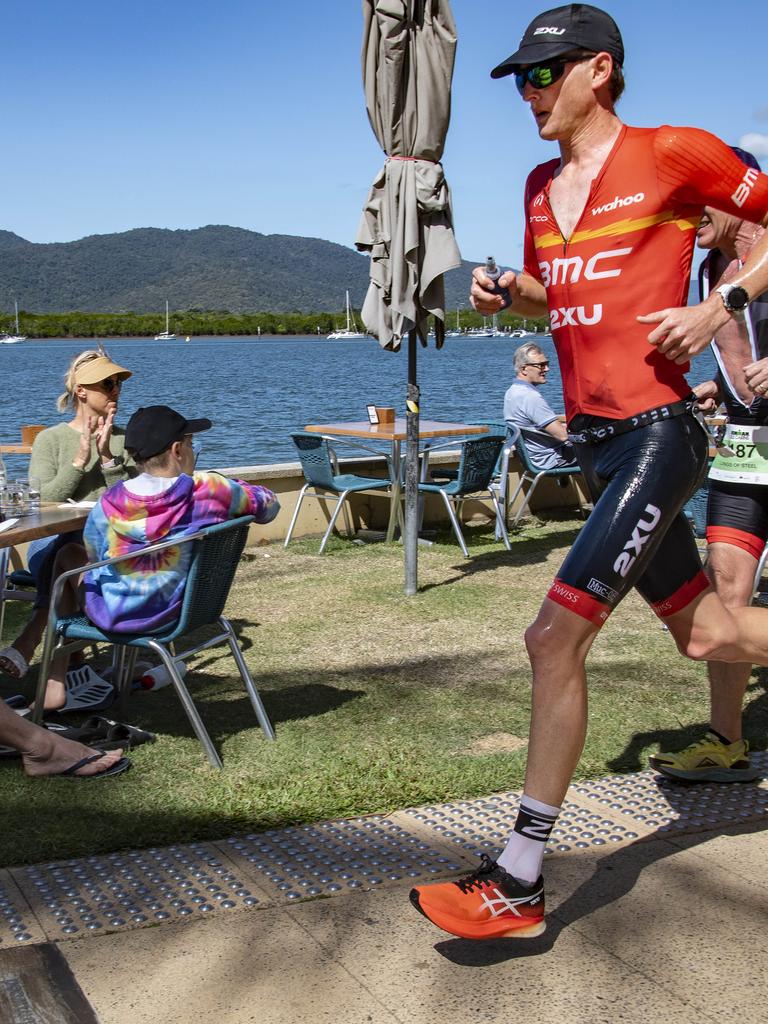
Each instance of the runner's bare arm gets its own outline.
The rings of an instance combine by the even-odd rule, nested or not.
[[[640,323],[658,324],[648,337],[648,341],[669,359],[678,364],[683,364],[705,349],[719,328],[731,319],[731,314],[726,310],[719,292],[715,291],[702,302],[694,306],[665,309],[636,317]],[[744,287],[751,297],[763,294],[768,288],[768,233],[765,233],[755,246],[741,271],[730,283]],[[762,226],[768,227],[768,213],[762,220]]]
[[[474,309],[486,316],[496,314],[504,308],[525,317],[539,317],[547,315],[546,293],[542,284],[524,272],[517,274],[513,271],[507,271],[499,278],[498,286],[509,289],[512,302],[505,306],[502,296],[492,291],[493,282],[485,275],[485,266],[473,269],[473,280],[470,292],[470,301]]]

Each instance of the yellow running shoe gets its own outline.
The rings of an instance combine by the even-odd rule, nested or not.
[[[719,782],[723,783],[755,781],[760,775],[760,770],[752,766],[749,758],[747,741],[742,740],[726,745],[713,733],[708,731],[703,738],[676,753],[662,752],[649,757],[650,766],[667,777],[690,782]]]

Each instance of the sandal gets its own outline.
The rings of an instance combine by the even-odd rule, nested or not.
[[[71,669],[67,672],[65,681],[66,697],[65,704],[57,711],[90,710],[99,710],[111,706],[115,700],[115,690],[113,685],[100,677],[86,664],[85,666]]]
[[[23,655],[13,645],[0,650],[0,671],[9,676],[16,679],[22,679],[27,673],[29,668],[29,664]]]

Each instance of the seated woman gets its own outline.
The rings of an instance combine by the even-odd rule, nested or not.
[[[124,432],[114,425],[122,383],[132,375],[130,371],[114,363],[103,349],[81,352],[71,363],[65,375],[65,390],[56,403],[58,410],[64,413],[70,407],[75,411],[72,419],[38,433],[33,444],[29,474],[40,481],[42,502],[95,500],[110,486],[134,474],[132,461],[124,454]],[[37,580],[37,592],[32,616],[20,635],[10,646],[0,651],[0,671],[16,678],[23,677],[45,630],[48,613],[54,564],[59,551],[72,543],[82,553],[82,531],[77,531],[33,542],[28,552],[28,563]]]

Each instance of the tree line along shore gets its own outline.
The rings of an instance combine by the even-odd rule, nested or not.
[[[171,312],[170,330],[178,336],[223,336],[242,335],[249,336],[268,335],[287,336],[326,335],[345,325],[345,312],[292,313],[234,313],[219,311],[188,310]],[[60,338],[152,337],[165,330],[165,315],[129,313],[66,312],[62,313],[31,313],[20,311],[20,328],[25,337],[37,339]],[[498,319],[499,327],[514,329],[525,326],[529,329],[546,330],[546,319],[523,321],[516,315],[501,314]],[[458,329],[465,330],[483,325],[483,318],[471,309],[458,313]],[[447,316],[446,330],[456,330],[456,312]],[[11,324],[12,314],[0,314],[0,331],[4,323]],[[355,312],[359,324],[361,314]]]

